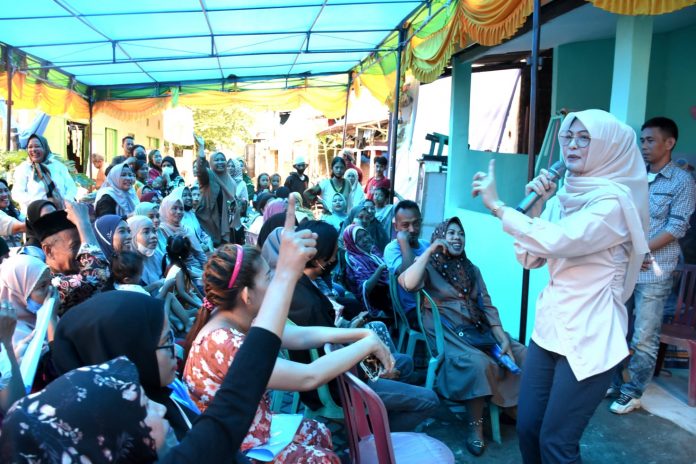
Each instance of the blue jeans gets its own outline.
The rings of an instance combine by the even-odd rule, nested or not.
[[[579,442],[588,423],[597,407],[601,402],[611,381],[613,368],[580,381],[577,380],[571,369],[566,357],[546,350],[540,347],[532,339],[528,348],[521,380],[517,421],[517,431],[523,464],[576,464],[581,462]]]
[[[621,376],[625,363],[620,364],[616,370],[613,381],[614,387],[620,387],[621,392],[633,398],[640,398],[652,377],[654,372],[659,345],[659,338],[665,304],[671,292],[673,280],[669,278],[659,282],[636,284],[634,292],[627,304],[629,315],[634,315],[633,330],[629,346],[633,354],[628,359],[628,365],[629,381],[624,384]]]

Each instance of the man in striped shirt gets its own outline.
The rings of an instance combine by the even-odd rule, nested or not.
[[[641,129],[641,149],[648,168],[650,215],[650,225],[648,237],[650,252],[643,265],[633,295],[626,306],[635,316],[633,335],[630,344],[632,353],[628,362],[629,382],[622,382],[620,365],[613,385],[607,395],[618,394],[618,398],[612,403],[610,410],[617,414],[625,414],[640,407],[640,399],[653,374],[659,345],[659,337],[665,303],[672,289],[672,274],[678,262],[681,251],[678,240],[684,236],[689,226],[689,219],[694,210],[696,191],[693,178],[670,159],[678,137],[678,128],[673,120],[663,117],[656,117],[645,122]]]

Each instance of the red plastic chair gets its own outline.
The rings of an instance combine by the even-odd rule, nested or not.
[[[696,407],[696,265],[684,265],[680,283],[674,317],[672,321],[661,326],[660,345],[656,366],[656,374],[658,374],[664,360],[667,345],[673,345],[688,351],[689,361],[689,374],[687,399],[689,406]]]
[[[387,412],[381,400],[376,393],[351,373],[347,372],[338,377],[350,452],[351,462],[355,464],[424,464],[431,463],[446,464],[455,462],[453,453],[445,444],[423,433],[401,432],[390,433]]]

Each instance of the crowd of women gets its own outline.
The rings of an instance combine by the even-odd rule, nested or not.
[[[572,455],[588,418],[588,408],[566,414],[575,427],[546,423],[546,408],[561,408],[555,388],[581,396],[583,391],[595,395],[603,384],[594,377],[620,357],[619,342],[607,336],[615,355],[601,365],[566,350],[546,318],[537,324],[530,352],[506,333],[481,272],[465,254],[465,225],[457,218],[444,219],[429,241],[420,240],[420,210],[408,199],[392,205],[384,158],[375,161],[376,176],[361,186],[359,173],[339,156],[332,161],[330,177],[310,186],[304,157],[297,157],[283,186],[279,175],[258,174],[255,187],[246,174],[243,162],[216,151],[206,156],[202,139],[192,169],[196,181],[187,186],[173,159],[135,145],[129,158],[116,158],[106,169],[92,206],[75,200],[76,185],[41,135],[29,138],[26,161],[15,169],[12,185],[0,180],[0,231],[3,235],[0,271],[0,408],[5,415],[0,438],[0,459],[4,462],[247,462],[246,452],[271,441],[274,416],[268,390],[299,391],[306,408],[318,409],[324,400],[316,390],[327,383],[335,401],[340,401],[333,379],[373,355],[381,367],[369,384],[384,402],[392,431],[412,431],[433,414],[440,397],[465,403],[468,416],[467,449],[476,456],[484,453],[483,410],[487,399],[515,418],[520,390],[535,401],[520,402],[521,448],[527,462],[550,462],[546,456]],[[552,213],[532,220],[505,207],[497,198],[493,171],[476,174],[473,188],[514,237],[519,258],[528,267],[548,261],[555,282],[540,297],[542,315],[547,301],[559,301],[565,271],[574,255],[560,244],[589,246],[589,236],[576,233],[587,205],[596,199],[599,185],[605,203],[615,201],[611,241],[598,241],[592,250],[614,256],[613,273],[591,290],[612,293],[607,311],[622,311],[621,290],[632,286],[636,256],[644,252],[639,204],[621,185],[640,188],[634,150],[601,142],[608,128],[629,138],[626,128],[604,112],[569,114],[559,138],[572,131],[563,156],[585,159],[583,164],[569,162],[569,172]],[[412,359],[396,351],[391,337],[398,332],[395,311],[410,310],[408,296],[425,288],[439,308],[424,304],[420,321],[407,313],[412,329],[423,330],[430,343],[443,336],[445,353],[432,390],[419,386]],[[321,422],[304,419],[273,462],[340,463],[329,429]],[[537,386],[542,374],[529,363],[554,362],[564,385]],[[556,186],[543,173],[526,187],[546,199]],[[577,132],[593,138],[591,149],[577,150]],[[499,361],[501,354],[522,367],[522,378]],[[559,444],[543,437],[549,426],[563,432]],[[390,286],[400,285],[401,301],[390,299]],[[577,317],[581,310],[568,303],[567,317]],[[326,342],[344,347],[324,354]],[[606,234],[594,224],[591,237]],[[289,351],[287,357],[278,357],[281,346]]]

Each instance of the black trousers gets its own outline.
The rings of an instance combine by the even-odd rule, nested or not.
[[[517,422],[520,449],[524,464],[560,464],[581,462],[579,442],[586,427],[594,412],[603,399],[611,382],[613,368],[578,382],[565,357],[543,349],[532,340],[528,349],[521,380]]]

